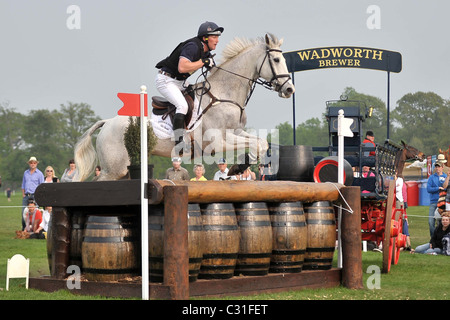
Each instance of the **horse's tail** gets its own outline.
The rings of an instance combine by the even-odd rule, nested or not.
[[[78,176],[74,180],[78,181],[82,181],[86,180],[94,169],[96,165],[97,159],[97,155],[92,143],[92,139],[91,138],[95,131],[102,127],[106,122],[108,120],[101,120],[97,122],[81,136],[80,140],[76,144],[74,152],[74,158],[78,172]]]

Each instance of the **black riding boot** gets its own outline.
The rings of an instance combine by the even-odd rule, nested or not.
[[[183,142],[183,138],[185,131],[185,115],[180,113],[176,113],[174,116],[173,121],[173,127],[175,138],[175,145],[177,148],[177,145]],[[179,155],[181,156],[183,155],[184,143],[180,146]]]

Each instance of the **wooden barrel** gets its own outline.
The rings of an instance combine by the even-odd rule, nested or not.
[[[254,276],[267,275],[269,270],[271,254],[273,245],[272,242],[272,228],[269,213],[265,202],[251,202],[247,203],[234,203],[240,234],[240,243],[236,266],[234,273],[236,275],[243,275]]]
[[[302,202],[285,202],[281,203],[267,203],[271,220],[273,236],[273,247],[269,272],[274,273],[294,273],[301,272],[303,265],[307,239],[307,230]]]
[[[82,244],[84,233],[86,215],[80,211],[76,211],[71,214],[71,236],[69,254],[69,265],[76,265],[82,268]]]
[[[149,230],[149,273],[150,281],[157,282],[163,282],[164,252],[164,205],[156,205],[154,206],[149,206],[149,222],[148,226]],[[188,241],[189,263],[189,281],[193,282],[197,280],[203,256],[204,240],[201,212],[199,204],[188,204]]]
[[[277,174],[277,180],[284,180],[306,182],[313,182],[314,162],[314,158],[312,148],[311,146],[297,145],[289,145],[285,146],[279,145],[279,166]]]
[[[239,249],[239,239],[240,235],[234,208],[233,203],[213,203],[209,204],[200,205],[204,230],[205,244],[203,258],[199,275],[199,278],[206,279],[227,279],[233,276]]]
[[[308,231],[308,236],[306,253],[305,257],[304,270],[327,270],[331,268],[336,242],[336,224],[335,213],[331,202],[327,201],[319,201],[304,206]]]
[[[85,233],[82,244],[82,265],[85,277],[89,280],[100,281],[114,281],[141,274],[139,257],[140,255],[140,234],[137,221],[134,216],[101,216],[92,215],[87,218],[85,229]]]

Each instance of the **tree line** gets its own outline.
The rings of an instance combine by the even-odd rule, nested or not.
[[[27,114],[21,114],[7,103],[0,103],[0,175],[3,181],[3,188],[10,187],[14,189],[20,189],[23,173],[28,168],[27,161],[30,156],[35,156],[39,161],[39,167],[42,172],[48,164],[53,167],[59,178],[68,166],[68,161],[74,157],[73,153],[75,144],[84,132],[100,119],[95,113],[91,106],[85,103],[75,103],[69,102],[61,105],[58,110],[39,109],[31,111]],[[450,144],[450,137],[447,132],[450,119],[450,100],[447,100],[432,92],[417,92],[407,94],[397,101],[395,108],[391,108],[390,119],[390,139],[396,142],[403,140],[428,155],[437,154],[439,149],[447,149]],[[376,143],[381,143],[386,139],[387,131],[387,109],[385,103],[379,98],[361,93],[350,87],[346,87],[342,94],[347,96],[349,101],[363,101],[362,108],[370,106],[374,107],[372,117],[366,118],[363,124],[363,132],[370,130],[374,132]],[[326,109],[324,104],[324,112],[321,118],[311,118],[302,123],[298,124],[295,130],[296,144],[300,145],[323,146],[328,146],[328,122],[326,118]],[[293,145],[293,129],[291,123],[285,122],[275,126],[278,131],[278,140],[280,145]],[[148,162],[154,164],[154,178],[164,178],[165,170],[171,166],[171,159],[152,156]],[[216,165],[205,165],[206,169],[205,177],[211,179],[217,169]],[[185,166],[192,178],[194,175],[192,171],[193,163]],[[362,109],[360,113],[365,114],[366,110]]]

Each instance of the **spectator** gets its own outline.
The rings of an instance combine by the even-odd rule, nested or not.
[[[244,172],[243,174],[239,175],[239,180],[256,180],[256,174],[252,171],[250,167],[248,167]]]
[[[8,187],[6,191],[7,195],[8,202],[11,202],[11,191],[12,193],[11,188]]]
[[[447,175],[443,173],[443,164],[438,161],[435,164],[435,173],[428,178],[427,185],[427,190],[430,195],[429,216],[429,221],[428,219],[429,224],[430,236],[432,236],[435,228],[436,221],[435,216],[435,212],[437,208],[437,204],[439,197],[439,192],[444,189],[443,184],[447,177]]]
[[[259,178],[261,181],[265,181],[276,180],[276,174],[272,174],[271,164],[269,161],[269,163],[265,165],[261,163],[258,165],[259,171]]]
[[[48,231],[49,226],[50,216],[52,212],[52,207],[48,206],[49,207],[45,207],[42,216],[42,221],[32,235],[30,235],[30,238],[45,239]]]
[[[101,167],[102,166],[98,165],[95,168],[95,174],[92,180],[93,181],[97,181],[100,176],[101,172]]]
[[[25,216],[25,226],[24,231],[28,232],[29,233],[34,233],[38,228],[42,221],[42,215],[41,211],[37,209],[36,204],[33,200],[30,200],[28,204],[27,209],[28,209]]]
[[[403,184],[404,186],[403,176],[401,175],[396,175],[398,174],[395,175],[396,181],[395,180],[396,184],[395,190],[396,194],[396,209],[400,209],[404,206],[403,191]]]
[[[404,211],[402,232],[406,237],[406,246],[404,249],[408,251],[411,251],[411,246],[409,230],[409,223],[406,210],[408,206],[407,203],[407,186],[405,182],[403,182],[402,190],[403,204]],[[403,179],[403,174],[397,175]]]
[[[69,168],[66,168],[62,176],[61,181],[62,182],[72,182],[75,177],[78,173],[74,159],[70,159],[72,160],[69,160]]]
[[[208,180],[204,177],[205,169],[203,165],[204,164],[196,164],[193,169],[193,171],[195,175],[196,176],[189,181],[206,181]]]
[[[375,143],[374,142],[374,135],[372,131],[367,131],[366,133],[366,137],[363,142],[364,147],[376,147]],[[365,151],[363,155],[366,156],[375,156],[375,151]]]
[[[446,201],[445,207],[445,211],[446,211],[450,212],[450,189],[448,185],[449,185],[449,181],[450,175],[447,175],[447,176],[443,184],[443,188],[447,190],[446,194],[446,198],[445,203]]]
[[[45,170],[45,174],[44,183],[48,183],[59,182],[59,180],[55,175],[55,173],[53,167],[49,166],[47,166],[47,168]]]
[[[215,173],[213,180],[237,180],[236,176],[228,176],[228,172],[229,170],[227,167],[227,163],[225,158],[220,158],[218,162],[218,166],[219,170]]]
[[[181,167],[181,163],[182,159],[179,157],[173,157],[172,160],[172,168],[167,169],[166,172],[165,179],[167,179],[175,181],[189,181],[190,179],[188,172],[185,168]]]
[[[44,176],[42,172],[37,168],[38,163],[36,157],[31,157],[28,161],[29,167],[23,174],[22,189],[22,197],[23,195],[22,204],[23,207],[21,212],[22,220],[22,230],[26,229],[25,228],[25,221],[23,217],[24,210],[28,205],[29,200],[34,200],[34,195],[35,191],[39,184],[44,183]]]
[[[424,244],[417,247],[413,252],[418,253],[431,254],[433,255],[442,254],[443,245],[442,242],[442,238],[446,235],[450,233],[450,227],[449,229],[450,219],[450,212],[443,212],[441,222],[438,226],[434,231],[429,243]]]

